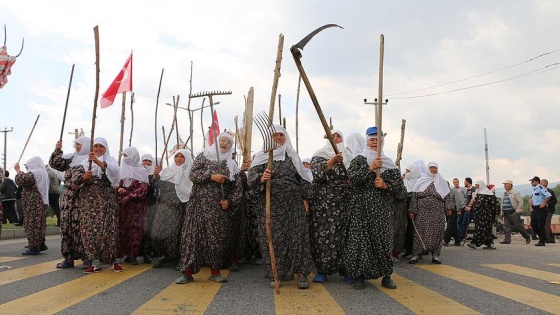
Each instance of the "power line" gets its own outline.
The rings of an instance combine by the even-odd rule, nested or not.
[[[514,80],[534,75],[550,71],[555,70],[560,68],[560,63],[554,63],[541,68],[537,69],[521,74],[515,76],[500,80],[469,86],[441,92],[427,94],[407,97],[394,97],[390,99],[409,99],[420,98],[438,95],[470,89],[491,85]]]
[[[387,96],[391,96],[411,93],[414,92],[422,91],[438,87],[449,85],[455,83],[464,81],[483,76],[511,68],[521,65],[525,63],[528,63],[537,59],[554,53],[560,51],[560,48],[552,51],[541,54],[524,61],[508,66],[495,70],[476,75],[465,78],[452,81],[445,83],[418,89],[402,92],[385,95]]]

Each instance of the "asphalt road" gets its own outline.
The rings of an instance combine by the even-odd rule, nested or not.
[[[560,282],[560,244],[548,244],[544,247],[535,247],[533,242],[527,246],[521,236],[514,236],[511,245],[497,245],[497,250],[471,249],[467,247],[444,247],[441,255],[442,265],[433,265],[428,256],[411,266],[405,259],[395,265],[393,277],[398,287],[395,291],[382,288],[379,279],[370,281],[364,290],[359,291],[346,284],[339,275],[331,276],[325,284],[311,284],[310,290],[298,290],[294,281],[283,283],[278,296],[268,285],[262,266],[245,264],[236,272],[222,271],[229,279],[228,283],[218,284],[208,281],[209,270],[205,267],[195,278],[195,282],[185,285],[177,285],[172,282],[180,275],[171,264],[154,270],[147,264],[132,266],[125,263],[123,272],[117,274],[110,268],[99,273],[84,275],[78,260],[74,269],[57,270],[54,265],[61,260],[58,235],[47,238],[48,250],[37,256],[21,256],[26,239],[0,241],[0,314],[208,314],[446,314],[560,314],[560,285],[548,282]]]

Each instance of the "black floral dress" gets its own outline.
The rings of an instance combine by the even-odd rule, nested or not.
[[[219,169],[217,162],[207,159],[203,152],[196,157],[191,169],[190,176],[193,186],[190,198],[187,204],[181,236],[181,267],[183,271],[190,269],[195,273],[199,271],[201,266],[211,266],[217,269],[222,268],[229,264],[233,254],[232,238],[234,218],[236,218],[236,211],[243,194],[241,173],[236,174],[233,180],[228,180],[222,185],[211,180],[211,174],[223,174],[229,178],[229,171],[226,160],[222,160]],[[225,210],[221,209],[220,202],[222,198],[222,189],[223,185],[224,194],[229,203],[229,208]]]
[[[50,157],[49,164],[55,170],[65,172],[64,179],[64,187],[61,204],[61,218],[60,223],[61,245],[61,253],[65,260],[70,261],[83,258],[83,248],[80,231],[80,213],[77,209],[76,204],[79,197],[79,189],[73,190],[72,188],[73,184],[72,179],[75,172],[78,166],[70,167],[72,159],[63,159],[63,150],[55,150]]]
[[[393,195],[406,195],[406,189],[400,177],[398,169],[389,169],[382,172],[381,177],[389,187],[388,191],[374,188],[375,172],[370,172],[366,157],[357,156],[352,161],[348,171],[351,182],[350,196],[348,204],[348,223],[346,239],[346,245],[344,251],[344,260],[346,273],[354,278],[362,276],[366,279],[373,279],[383,276],[390,276],[393,271],[392,261],[390,256],[393,246]]]
[[[158,179],[154,183],[159,187],[160,195],[156,207],[156,211],[152,227],[151,240],[152,249],[156,257],[164,257],[170,259],[176,259],[180,257],[179,251],[181,231],[184,218],[186,203],[181,202],[176,193],[175,184],[168,181],[162,181]]]
[[[497,215],[500,211],[500,205],[496,195],[477,194],[473,204],[473,210],[476,214],[475,219],[475,230],[472,241],[477,247],[483,245],[489,245],[493,244],[494,236],[492,233],[492,228]]]
[[[431,253],[435,256],[439,256],[441,251],[443,235],[445,228],[446,217],[445,213],[446,209],[454,209],[454,201],[450,191],[444,198],[439,194],[432,182],[423,192],[413,192],[409,211],[415,214],[414,222],[417,230],[414,234],[413,251],[414,256]],[[426,249],[424,250],[422,244],[422,240]],[[422,239],[418,238],[419,233]]]
[[[29,250],[38,250],[45,240],[45,236],[46,222],[45,218],[48,205],[43,202],[42,197],[37,187],[34,175],[30,172],[26,173],[20,173],[15,176],[15,181],[18,186],[22,187],[21,198],[24,215],[24,229],[28,240]]]
[[[271,184],[271,229],[275,259],[278,276],[280,280],[291,280],[295,273],[301,273],[305,276],[315,270],[311,254],[308,221],[302,199],[310,200],[312,196],[312,190],[311,183],[301,178],[288,155],[287,154],[284,161],[273,161]],[[266,168],[266,163],[252,167],[249,171],[248,182],[254,196],[259,215],[259,237],[265,270],[269,279],[273,279],[273,275],[265,227],[265,185],[261,183],[260,179]]]
[[[331,274],[339,271],[343,271],[343,258],[342,247],[345,241],[344,237],[345,233],[347,220],[346,209],[348,199],[349,179],[345,173],[342,165],[338,164],[327,170],[327,159],[315,156],[311,161],[311,168],[313,175],[313,182],[314,200],[311,206],[311,214],[312,252],[315,265],[319,273]]]

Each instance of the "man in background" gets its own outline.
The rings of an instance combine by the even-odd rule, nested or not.
[[[520,193],[513,189],[513,181],[508,179],[503,182],[505,191],[502,196],[502,203],[500,216],[503,220],[504,226],[505,239],[499,244],[511,244],[511,233],[514,228],[525,238],[527,244],[531,243],[531,237],[525,230],[523,225],[520,220],[520,216],[523,209],[523,198]]]
[[[15,205],[16,203],[16,193],[17,187],[15,183],[9,176],[9,171],[4,171],[4,179],[0,185],[0,190],[2,198],[2,206],[4,213],[2,220],[3,224],[9,223],[18,224],[18,218]]]
[[[543,178],[540,182],[541,186],[542,186],[547,189],[547,190],[551,195],[551,197],[547,204],[547,215],[545,223],[545,233],[546,237],[545,242],[548,243],[555,243],[555,240],[553,232],[552,234],[551,223],[552,217],[555,211],[555,207],[557,203],[557,199],[555,194],[554,191],[549,188],[548,187],[548,180],[544,179]]]
[[[533,187],[532,200],[532,207],[531,224],[532,228],[536,231],[539,241],[535,246],[545,246],[546,237],[545,224],[548,210],[547,205],[550,200],[552,196],[547,189],[540,184],[540,178],[537,176],[535,176],[530,180]]]

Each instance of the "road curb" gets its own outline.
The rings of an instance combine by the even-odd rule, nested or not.
[[[4,240],[22,238],[26,238],[26,236],[25,232],[23,228],[18,228],[20,229],[2,229],[2,234],[0,238],[0,240]],[[50,226],[46,228],[45,232],[45,236],[52,235],[58,235],[59,233],[59,229],[61,229],[57,226]]]

